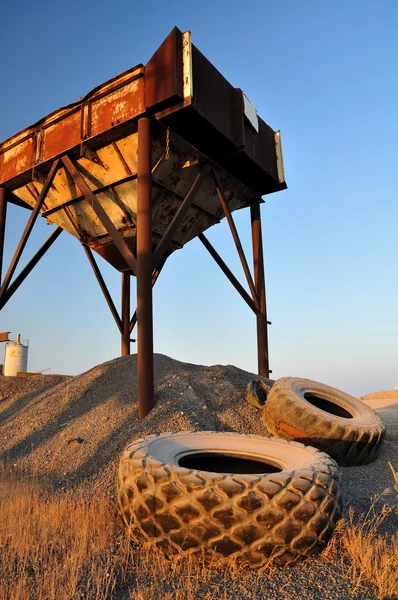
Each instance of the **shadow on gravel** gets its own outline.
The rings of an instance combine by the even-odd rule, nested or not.
[[[62,388],[64,381],[54,385],[54,379],[50,382],[43,381],[43,385],[34,389],[33,391],[18,398],[8,407],[0,411],[0,424],[4,423],[7,419],[11,418],[22,410],[34,405],[38,402],[37,397],[38,393],[43,393],[45,389],[48,389],[48,394],[53,393],[54,389]],[[9,396],[3,398],[4,401],[8,400]],[[12,396],[12,390],[9,395]],[[62,376],[66,378],[68,376]]]
[[[49,412],[48,420],[42,427],[35,430],[8,449],[0,453],[0,460],[7,462],[28,456],[32,451],[47,443],[52,438],[58,434],[62,426],[67,422],[76,420],[96,407],[102,400],[95,395],[86,393],[92,384],[92,379],[83,385],[77,396],[68,403],[68,396],[72,395],[74,386],[81,384],[81,380],[86,374],[71,379],[53,387],[43,396],[39,389],[35,394],[36,400],[26,406],[26,397],[20,398],[7,416],[8,420],[13,416],[17,425],[19,419],[21,423],[27,418],[29,411],[41,404],[48,404]],[[63,396],[65,405],[61,412],[51,416],[51,412],[60,404],[59,399]],[[98,375],[98,380],[106,374],[107,370],[106,363]],[[4,413],[0,413],[0,427],[5,423]],[[32,398],[33,392],[27,396]]]

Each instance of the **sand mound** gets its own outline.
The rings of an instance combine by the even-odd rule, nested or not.
[[[159,353],[155,357],[155,407],[145,419],[138,420],[137,391],[137,368],[136,355],[111,360],[75,377],[50,375],[27,378],[0,377],[0,461],[11,464],[17,472],[38,472],[58,487],[75,489],[91,495],[103,493],[114,497],[116,493],[116,478],[121,451],[130,441],[146,435],[168,431],[189,431],[202,430],[231,431],[267,435],[258,409],[246,402],[244,393],[247,384],[255,375],[232,366],[202,366],[179,362]],[[398,443],[386,440],[377,461],[369,465],[342,469],[344,496],[347,504],[366,511],[373,496],[393,486],[388,460],[398,467]],[[392,492],[382,500],[389,503],[394,503],[394,497]]]
[[[366,402],[371,400],[384,399],[396,399],[398,402],[398,389],[396,389],[392,390],[380,391],[367,394],[361,397],[360,399]]]
[[[159,354],[155,358],[155,407],[144,420],[138,420],[137,391],[137,366],[136,355],[116,359],[98,366],[79,376],[39,376],[31,378],[0,377],[0,437],[2,450],[0,460],[12,464],[18,470],[39,472],[61,487],[94,487],[114,495],[118,461],[124,446],[134,439],[145,435],[167,431],[202,430],[231,431],[266,434],[257,409],[244,400],[244,391],[248,381],[255,376],[232,366],[219,366],[205,367],[180,362]]]
[[[200,430],[233,431],[266,435],[259,410],[245,400],[245,387],[254,375],[232,366],[217,366],[207,367],[183,363],[162,355],[155,355],[155,407],[145,419],[138,420],[136,355],[106,362],[76,377],[50,375],[27,378],[0,377],[0,460],[10,465],[15,472],[40,473],[40,483],[47,479],[58,488],[73,489],[92,499],[105,493],[116,510],[116,481],[119,459],[123,448],[132,440],[145,435],[167,431]],[[335,559],[326,557],[321,561],[314,559],[288,569],[272,570],[268,578],[244,580],[244,592],[239,586],[240,578],[223,577],[224,593],[232,597],[247,598],[316,597],[336,600],[340,598],[377,598],[370,586],[353,588],[342,567]],[[398,470],[398,442],[385,441],[377,460],[369,465],[341,469],[343,494],[346,513],[353,506],[357,515],[368,511],[374,496],[383,494],[377,505],[395,504],[392,474],[388,464],[389,460]],[[398,517],[392,512],[380,530],[395,534]],[[217,588],[217,572],[204,585],[206,592]],[[160,597],[171,597],[167,581]],[[122,591],[115,597],[126,598],[131,595]],[[139,581],[140,568],[132,579]]]

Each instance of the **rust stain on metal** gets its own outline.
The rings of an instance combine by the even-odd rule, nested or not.
[[[77,111],[72,113],[66,118],[55,123],[46,128],[43,133],[43,144],[42,161],[48,160],[58,154],[60,146],[64,140],[68,140],[69,148],[77,145],[81,143],[80,128],[80,111]]]
[[[115,126],[135,117],[145,111],[144,90],[144,80],[138,79],[115,91],[93,102],[91,109],[92,113],[91,120],[91,135],[95,136]]]
[[[23,141],[12,147],[4,153],[0,153],[0,182],[4,182],[15,177],[16,174],[23,172],[33,167],[34,157],[34,141],[32,137]]]

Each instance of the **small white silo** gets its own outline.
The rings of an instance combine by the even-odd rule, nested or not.
[[[21,341],[21,335],[17,333],[15,342],[7,342],[5,346],[4,365],[4,376],[17,376],[18,372],[27,372],[28,350],[28,344],[26,340]]]

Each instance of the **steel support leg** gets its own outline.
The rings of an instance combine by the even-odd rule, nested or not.
[[[3,254],[4,247],[5,227],[6,222],[7,200],[7,190],[4,188],[0,188],[0,288],[1,286],[2,276]]]
[[[153,326],[152,291],[152,210],[151,187],[152,153],[151,122],[149,118],[143,117],[138,122],[138,159],[137,184],[137,302],[138,376],[138,400],[139,418],[144,418],[152,409],[154,402]]]
[[[258,358],[258,374],[268,378],[270,373],[269,368],[268,345],[267,320],[266,306],[265,283],[262,238],[260,207],[260,197],[258,200],[252,202],[251,207],[252,245],[253,249],[254,271],[255,286],[260,308],[260,312],[257,316],[257,336]]]
[[[126,356],[130,355],[130,333],[129,329],[130,321],[130,274],[123,272],[122,275],[122,285],[121,308],[122,327],[121,344],[121,355]]]

